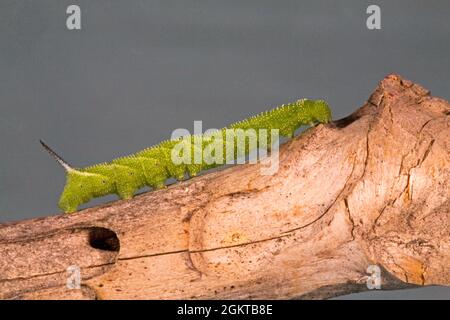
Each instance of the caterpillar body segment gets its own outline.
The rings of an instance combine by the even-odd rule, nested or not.
[[[178,180],[184,180],[188,174],[191,178],[204,170],[217,167],[248,155],[257,148],[264,148],[269,150],[273,144],[271,130],[278,130],[279,136],[292,137],[297,129],[304,125],[318,123],[328,123],[331,119],[331,112],[325,101],[302,99],[290,104],[286,104],[274,109],[235,123],[225,128],[203,134],[191,135],[165,141],[131,155],[115,159],[108,163],[102,163],[83,168],[74,168],[68,164],[43,142],[41,143],[66,171],[66,184],[59,200],[59,206],[64,212],[68,213],[76,211],[78,206],[89,201],[93,198],[104,196],[110,194],[116,194],[122,199],[129,199],[140,189],[146,185],[154,189],[163,188],[167,179],[172,177]]]

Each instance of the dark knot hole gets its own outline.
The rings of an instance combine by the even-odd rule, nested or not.
[[[89,243],[92,248],[108,251],[114,251],[118,252],[120,249],[120,242],[115,232],[109,229],[101,227],[91,227],[89,233]]]

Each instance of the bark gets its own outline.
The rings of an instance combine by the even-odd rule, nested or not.
[[[60,215],[0,225],[0,297],[4,299],[207,299],[249,299],[325,298],[347,293],[367,290],[368,267],[375,264],[381,268],[382,290],[411,286],[450,285],[450,237],[449,166],[450,134],[449,125],[450,103],[430,95],[427,90],[396,75],[390,75],[381,81],[365,105],[348,117],[326,125],[318,125],[281,146],[279,156],[279,170],[273,175],[261,174],[265,163],[238,165],[175,184],[164,190],[144,193],[130,200],[113,202],[69,215]],[[68,289],[66,283],[72,273],[66,269],[72,265],[80,267],[82,279],[80,289]]]

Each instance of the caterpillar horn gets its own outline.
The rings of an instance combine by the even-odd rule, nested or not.
[[[39,140],[40,143],[47,152],[64,168],[66,172],[69,172],[75,170],[65,161],[54,151],[46,144],[41,140]]]

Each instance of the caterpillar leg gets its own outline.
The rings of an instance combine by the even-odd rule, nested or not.
[[[202,169],[202,165],[200,164],[192,164],[187,166],[187,170],[189,174],[190,177],[195,177]]]
[[[107,176],[102,175],[85,171],[72,170],[67,173],[67,181],[59,201],[59,206],[64,212],[68,213],[75,212],[81,204],[89,202],[92,198],[106,195],[115,191],[114,181]]]
[[[294,137],[295,131],[295,129],[291,128],[284,128],[282,129],[281,129],[279,133],[280,135],[290,139]]]
[[[163,189],[168,187],[163,183],[165,182],[157,182],[149,186],[151,187],[155,190],[158,190]]]
[[[79,206],[88,201],[83,201],[83,199],[79,196],[77,188],[73,185],[69,183],[68,183],[64,189],[63,193],[61,195],[58,205],[61,210],[65,213],[72,213],[76,211]]]
[[[144,181],[142,176],[139,171],[134,168],[128,166],[122,165],[114,165],[114,175],[116,190],[116,194],[122,199],[129,199],[133,197],[137,190],[138,190],[145,185],[145,181]]]
[[[124,188],[120,188],[117,190],[117,194],[122,200],[129,199],[133,198],[134,195],[138,189],[134,189],[128,188],[130,189]]]
[[[131,199],[134,195],[140,188],[144,186],[140,181],[134,180],[131,178],[127,179],[124,179],[120,181],[116,181],[116,194],[122,199]]]
[[[59,208],[65,213],[72,213],[76,212],[79,206],[90,201],[92,197],[91,193],[83,193],[84,190],[81,187],[77,192],[79,193],[72,193],[70,189],[71,188],[65,188],[65,189],[62,194],[58,204]]]
[[[187,170],[186,165],[183,164],[179,165],[175,165],[171,164],[166,167],[169,172],[170,176],[173,177],[179,181],[181,181],[185,179],[185,174]]]
[[[58,205],[61,210],[65,213],[73,213],[77,211],[78,206],[82,204],[83,203],[69,203],[62,201],[60,201]]]

